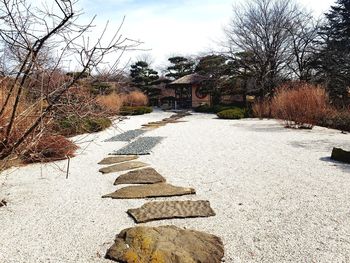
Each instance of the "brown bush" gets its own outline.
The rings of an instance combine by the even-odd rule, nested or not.
[[[126,95],[125,94],[124,105],[129,106],[147,106],[148,104],[148,97],[143,93],[139,91],[133,91]]]
[[[68,157],[74,157],[74,153],[78,148],[75,144],[63,136],[61,135],[49,135],[47,134],[40,137],[35,143],[31,145],[29,149],[27,149],[21,157],[23,161],[27,163],[40,162],[47,162],[61,160],[65,159]]]
[[[124,105],[124,100],[125,100],[124,96],[114,93],[110,93],[112,94],[102,96],[98,96],[96,99],[97,104],[105,111],[110,114],[115,114],[119,113],[120,108]]]
[[[45,107],[44,103],[33,103],[29,101],[26,96],[22,96],[19,102],[15,119],[10,135],[8,139],[8,145],[18,140],[18,138],[22,137],[23,133],[32,125],[34,121],[40,114],[41,106]],[[7,127],[9,123],[12,113],[13,108],[15,101],[15,97],[11,96],[6,107],[5,108],[3,113],[0,119],[0,141],[4,141],[6,134]],[[0,94],[0,105],[3,106],[7,95],[8,89],[6,86],[1,86],[2,91]],[[16,90],[12,93],[15,94]]]
[[[253,104],[252,109],[254,117],[261,118],[259,119],[267,118],[271,118],[271,110],[270,101],[266,99],[265,100],[261,100],[257,101]]]
[[[276,92],[271,102],[271,109],[272,117],[279,119],[284,120],[287,127],[311,128],[329,113],[330,109],[328,96],[324,88],[308,84],[302,84],[297,87],[281,86]]]

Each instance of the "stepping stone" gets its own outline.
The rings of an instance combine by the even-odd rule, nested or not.
[[[350,151],[346,151],[340,148],[333,148],[332,152],[331,159],[342,162],[349,163],[350,163]]]
[[[149,122],[148,125],[166,125],[166,122],[162,121],[158,121],[154,122]]]
[[[179,187],[164,183],[159,183],[157,184],[144,185],[134,186],[130,186],[122,188],[113,193],[105,195],[101,198],[124,199],[138,199],[142,198],[161,197],[179,196],[193,194],[197,193],[193,188],[189,188]]]
[[[127,131],[111,138],[107,140],[106,141],[106,142],[121,141],[130,141],[138,137],[144,133],[145,133],[145,131],[140,129],[135,129],[137,130],[133,130]]]
[[[113,164],[120,163],[137,159],[139,157],[134,155],[130,155],[128,156],[122,156],[108,157],[104,159],[100,162],[97,164],[104,165],[108,165]]]
[[[108,249],[105,258],[119,262],[140,262],[149,263],[153,262],[176,263],[220,263],[224,256],[224,248],[223,243],[219,237],[207,233],[191,230],[183,229],[173,226],[161,226],[159,227],[136,227],[125,229],[118,234],[112,247]]]
[[[165,125],[161,125],[149,124],[146,124],[142,125],[142,129],[143,128],[146,129],[144,128],[152,129],[156,129],[164,126]]]
[[[163,122],[170,123],[178,123],[185,122],[187,121],[183,121],[172,118],[167,118],[169,119],[163,119]]]
[[[144,168],[146,169],[135,170],[119,176],[115,181],[114,185],[127,184],[150,184],[161,183],[166,181],[165,178],[160,175],[155,169],[151,168]]]
[[[176,218],[185,218],[204,217],[215,216],[215,213],[210,206],[210,201],[166,201],[164,202],[152,202],[144,204],[141,208],[135,209],[130,209],[126,212],[134,219],[136,223],[143,223],[155,220],[169,219]]]
[[[148,164],[141,162],[137,161],[134,161],[130,162],[122,163],[106,167],[100,169],[99,172],[103,173],[104,174],[110,173],[123,171],[135,169],[143,167],[148,166]]]
[[[141,137],[119,150],[112,153],[112,155],[149,155],[152,149],[159,143],[160,143],[163,138],[164,137]]]

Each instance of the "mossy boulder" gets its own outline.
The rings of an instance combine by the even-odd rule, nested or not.
[[[342,162],[349,163],[350,163],[350,151],[346,151],[340,148],[333,148],[332,155],[331,154],[331,159]]]
[[[186,230],[173,226],[162,226],[160,227],[136,227],[123,230],[116,238],[115,243],[107,252],[106,258],[119,262],[132,263],[138,262],[159,263],[220,263],[224,255],[224,249],[223,244],[220,238],[216,236],[202,232],[191,230]]]

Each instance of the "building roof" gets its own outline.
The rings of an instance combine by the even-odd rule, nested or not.
[[[193,74],[187,75],[170,83],[169,85],[183,85],[194,84],[199,83],[207,79],[203,76],[196,73]]]

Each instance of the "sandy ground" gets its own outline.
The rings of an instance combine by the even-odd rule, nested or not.
[[[215,119],[215,115],[195,114],[185,118],[188,122],[173,124],[148,132],[143,136],[162,136],[166,138],[153,150],[152,155],[139,158],[155,167],[171,184],[194,187],[198,191],[196,196],[173,198],[169,200],[209,200],[217,215],[209,218],[168,220],[150,223],[145,225],[173,225],[209,232],[219,236],[224,240],[226,254],[225,262],[350,262],[350,165],[332,162],[328,159],[333,145],[350,149],[350,137],[337,131],[317,127],[312,130],[297,130],[285,129],[275,121],[250,119],[238,121],[226,121]],[[0,197],[5,197],[9,203],[7,207],[0,209],[0,263],[73,262],[109,262],[103,258],[107,248],[111,245],[115,235],[125,228],[134,226],[133,220],[124,212],[130,208],[135,208],[143,204],[145,200],[121,200],[101,199],[101,196],[116,190],[112,183],[118,174],[100,175],[97,163],[110,152],[127,144],[122,142],[102,142],[121,131],[111,129],[98,134],[80,137],[81,154],[72,159],[69,180],[65,179],[66,161],[43,165],[38,164],[11,170],[0,176]],[[156,112],[149,115],[133,117],[118,125],[121,130],[134,129],[147,122],[168,117],[171,113]]]

